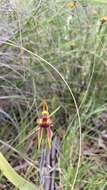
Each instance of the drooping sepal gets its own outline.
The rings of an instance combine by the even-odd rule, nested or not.
[[[39,150],[42,142],[43,134],[43,128],[39,128],[38,133],[38,148]]]
[[[48,144],[49,148],[51,148],[52,140],[53,133],[50,127],[48,128],[47,129],[47,136]]]

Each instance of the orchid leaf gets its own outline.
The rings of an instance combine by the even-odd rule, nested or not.
[[[13,185],[20,190],[36,190],[36,186],[32,183],[29,182],[22,177],[14,170],[6,159],[0,151],[0,169],[3,174]]]

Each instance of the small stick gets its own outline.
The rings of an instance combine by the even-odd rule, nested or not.
[[[45,148],[42,150],[39,166],[40,182],[42,186],[43,190],[59,190],[61,189],[60,184],[60,172],[58,168],[59,153],[60,149],[60,137],[58,136],[56,136],[53,140],[52,146],[50,150]]]

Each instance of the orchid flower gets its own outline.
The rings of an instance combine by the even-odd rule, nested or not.
[[[48,110],[48,106],[45,100],[43,103],[43,107],[42,116],[41,114],[40,118],[37,119],[37,123],[39,127],[38,134],[38,148],[40,148],[41,144],[43,139],[47,139],[48,145],[50,149],[51,147],[52,136],[53,134],[51,128],[52,124],[52,120],[50,118]]]

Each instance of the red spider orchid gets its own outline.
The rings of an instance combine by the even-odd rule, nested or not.
[[[52,124],[52,121],[49,116],[48,107],[47,103],[44,101],[43,104],[43,108],[42,115],[41,117],[37,119],[37,123],[39,127],[38,134],[38,148],[40,148],[41,143],[43,139],[43,138],[47,138],[49,148],[51,148],[52,135],[53,135],[51,128]]]

